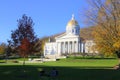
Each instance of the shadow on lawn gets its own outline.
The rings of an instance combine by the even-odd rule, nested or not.
[[[53,79],[56,80],[119,80],[120,71],[118,70],[114,70],[109,68],[111,67],[86,67],[82,66],[84,67],[56,67],[56,68],[59,72],[59,77],[58,75],[57,79]],[[39,71],[43,68],[45,69],[47,74],[49,74],[50,70],[54,67],[50,66],[42,66],[38,65],[34,66],[30,65],[22,66],[18,65],[14,66],[16,65],[8,66],[9,65],[5,66],[0,66],[0,79],[3,80],[53,80],[49,78],[51,77],[46,77],[42,79],[41,79],[39,75]]]

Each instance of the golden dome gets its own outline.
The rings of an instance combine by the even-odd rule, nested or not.
[[[70,20],[67,25],[69,26],[78,25],[78,22],[74,20]]]
[[[71,26],[76,25],[74,26],[78,25],[78,22],[74,19],[74,15],[72,15],[72,19],[68,22],[67,26]]]
[[[67,23],[66,29],[66,33],[68,34],[71,33],[69,34],[79,35],[79,32],[80,28],[78,22],[74,19],[74,15],[72,15],[72,19]]]

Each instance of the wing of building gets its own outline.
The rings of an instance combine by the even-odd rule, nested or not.
[[[66,26],[66,32],[56,37],[55,36],[55,40],[56,41],[52,42],[49,40],[50,41],[46,43],[44,47],[44,56],[50,56],[48,57],[52,56],[56,57],[56,58],[61,56],[64,55],[65,55],[73,53],[89,53],[98,52],[96,51],[95,51],[92,49],[95,44],[93,41],[94,40],[85,40],[84,42],[80,36],[80,27],[77,21],[75,19],[73,14],[72,17],[70,21],[69,20]]]

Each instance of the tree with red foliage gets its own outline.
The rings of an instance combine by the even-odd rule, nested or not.
[[[26,38],[25,38],[21,41],[21,45],[19,47],[19,51],[21,56],[24,57],[24,59],[23,66],[25,64],[25,57],[27,57],[30,53],[31,49],[30,45],[31,47],[31,45],[28,39]]]
[[[23,57],[24,57],[24,59],[23,66],[25,63],[25,58],[28,57],[28,55],[32,54],[40,50],[39,48],[39,44],[41,43],[38,43],[39,40],[36,36],[33,29],[34,24],[32,19],[30,18],[32,17],[29,17],[24,14],[21,19],[17,20],[18,24],[18,29],[17,29],[13,31],[12,30],[11,39],[13,40],[11,40],[13,47],[17,54],[18,52],[20,56]],[[37,42],[38,44],[36,44]]]

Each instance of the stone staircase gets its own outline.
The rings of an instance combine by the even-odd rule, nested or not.
[[[54,55],[45,55],[45,58],[52,59],[57,59],[66,58],[66,56]]]

